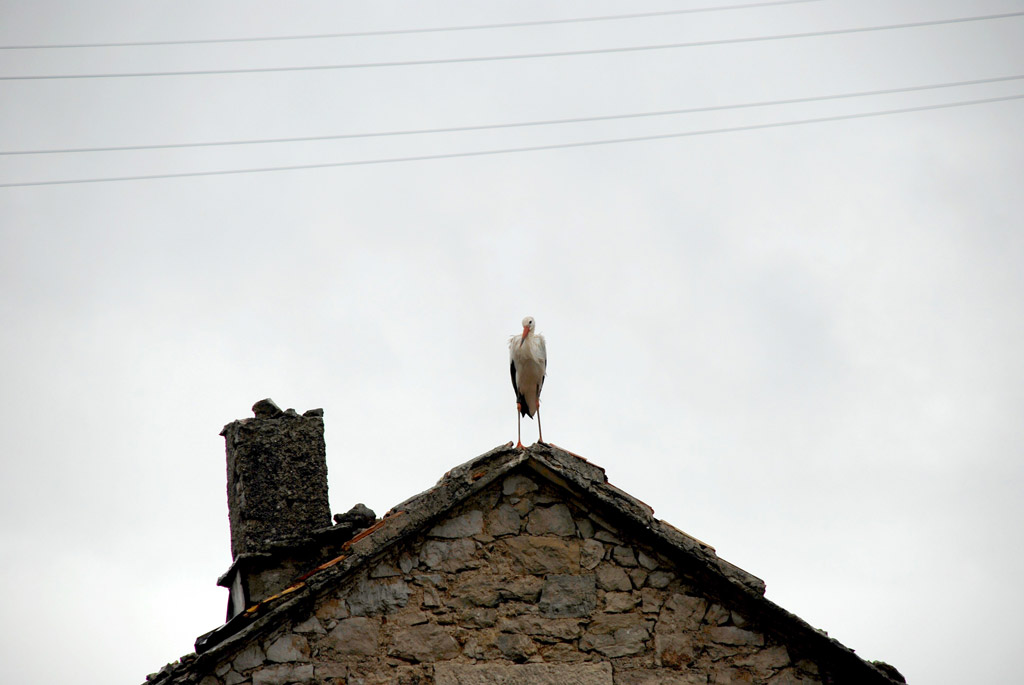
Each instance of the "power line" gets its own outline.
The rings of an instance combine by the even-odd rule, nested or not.
[[[214,39],[194,39],[96,43],[11,45],[0,46],[0,50],[100,48],[187,45],[330,39],[432,33],[530,27],[549,25],[638,19],[732,10],[751,9],[821,1],[817,0],[776,0],[768,2],[747,3],[717,7],[706,7],[650,12],[557,19],[439,27],[299,35],[269,36]]]
[[[334,140],[449,133],[605,121],[675,115],[815,102],[978,85],[1024,79],[1024,74],[971,80],[836,94],[677,109],[645,112],[518,122],[407,130],[262,139],[159,144],[8,151],[0,151],[0,156],[112,152],[270,144],[277,144]]]
[[[565,57],[700,47],[829,36],[925,27],[1017,17],[1024,15],[1024,11],[1007,13],[887,25],[797,33],[691,42],[552,52],[403,61],[325,65],[310,65],[286,67],[269,67],[180,71],[107,73],[22,76],[0,76],[0,81],[23,81],[69,79],[124,78],[272,73],[370,68],[401,67]]]
[[[1024,98],[1024,94],[1013,95],[903,108],[796,120],[673,133],[522,147],[389,158],[270,167],[112,177],[29,182],[1,183],[0,188],[61,185],[182,178],[321,169],[449,159],[586,147],[650,141],[767,129],[925,111],[1009,101]]]

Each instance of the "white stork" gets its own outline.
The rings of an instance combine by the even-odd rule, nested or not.
[[[539,398],[546,374],[546,348],[544,336],[535,333],[535,320],[528,315],[522,321],[522,334],[511,336],[509,342],[511,379],[516,396],[517,408],[517,447],[522,449],[521,434],[521,416],[537,417],[539,442],[543,443],[539,410],[540,402]]]

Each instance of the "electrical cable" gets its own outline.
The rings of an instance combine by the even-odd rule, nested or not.
[[[753,9],[821,1],[817,0],[774,0],[770,2],[747,3],[717,7],[706,7],[650,12],[544,20],[438,27],[301,35],[269,36],[214,39],[193,39],[150,41],[96,43],[57,44],[0,45],[0,50],[107,48],[185,45],[329,39],[465,31],[529,27],[576,23],[627,20],[744,9]]]
[[[531,121],[423,129],[262,139],[156,144],[50,149],[0,151],[0,156],[113,152],[269,144],[277,144],[334,140],[435,134],[581,123],[675,115],[794,104],[922,91],[927,90],[968,86],[1024,79],[1024,74],[971,80],[818,96],[811,96],[796,98],[645,112]]]
[[[917,112],[1000,102],[1024,99],[1024,94],[1013,95],[902,108],[804,119],[682,132],[554,144],[413,156],[270,167],[189,172],[63,180],[1,183],[0,188],[29,187],[198,177],[322,169],[461,158],[609,145],[768,129]]]
[[[395,61],[389,62],[338,64],[332,65],[308,65],[285,67],[268,67],[148,72],[134,72],[16,76],[0,76],[0,81],[24,81],[78,79],[164,77],[252,74],[375,68],[420,66],[567,57],[700,47],[830,36],[924,27],[1010,18],[1024,16],[1024,11],[887,25],[761,36],[678,43],[519,54]]]

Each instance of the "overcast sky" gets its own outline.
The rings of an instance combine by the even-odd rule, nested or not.
[[[129,151],[0,155],[0,589],[0,682],[138,684],[223,621],[227,595],[214,581],[230,564],[222,427],[268,395],[283,407],[324,408],[333,512],[362,501],[379,513],[430,486],[451,467],[516,437],[506,344],[525,314],[534,316],[551,355],[543,405],[545,437],[604,467],[613,483],[653,506],[657,516],[716,547],[719,555],[767,581],[769,598],[868,658],[891,662],[914,684],[1008,683],[1019,678],[1024,464],[1024,192],[1024,100],[933,107],[1024,95],[1024,17],[873,31],[570,56],[356,68],[128,77],[119,74],[414,62],[731,40],[1022,12],[1020,0],[825,0],[734,10],[729,0],[614,2],[218,2],[1,2],[0,46],[206,40],[449,27],[717,7],[716,11],[617,20],[308,40],[0,50],[0,76],[107,75],[99,78],[0,80],[0,153],[140,145]],[[265,144],[152,149],[156,145],[333,136],[600,117],[711,107],[711,111],[552,125]],[[285,171],[49,185],[18,184],[348,163],[670,135],[645,141],[474,156]],[[735,105],[1015,77],[1019,80],[742,108]],[[536,423],[526,420],[523,441],[536,440]]]

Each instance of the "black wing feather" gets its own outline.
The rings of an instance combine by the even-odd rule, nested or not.
[[[513,360],[510,364],[511,379],[516,397],[517,404],[519,405],[521,416],[527,416],[528,414],[527,404],[525,399],[519,389],[516,380],[516,368]]]

